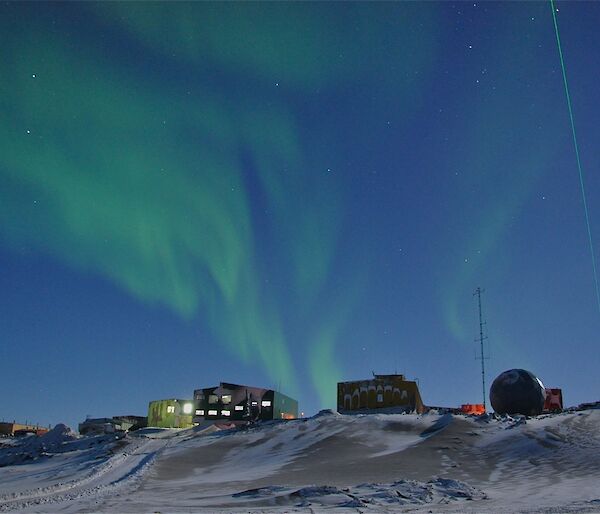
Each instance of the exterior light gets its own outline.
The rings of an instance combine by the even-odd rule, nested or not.
[[[222,409],[221,414],[224,416],[230,416],[230,410],[223,410]]]
[[[198,416],[204,416],[204,410],[199,410],[201,409],[197,410],[196,409],[195,414]]]
[[[261,404],[262,407],[271,407],[271,401],[262,401]]]
[[[191,403],[185,403],[183,406],[183,413],[186,414],[191,414],[193,410],[193,404]]]
[[[243,411],[244,409],[244,407],[240,405],[236,405],[235,407],[235,411]]]
[[[218,411],[216,410],[209,410],[208,413],[209,416],[214,416],[218,415]]]

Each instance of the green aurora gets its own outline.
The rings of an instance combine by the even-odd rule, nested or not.
[[[441,275],[439,296],[441,300],[443,318],[451,336],[458,344],[471,345],[475,336],[475,307],[469,292],[475,290],[477,277],[484,275],[487,280],[501,281],[511,267],[511,261],[523,257],[512,254],[510,247],[502,244],[521,214],[534,189],[556,158],[560,132],[547,130],[553,125],[555,113],[540,97],[539,91],[529,86],[532,78],[538,79],[542,77],[555,89],[559,86],[552,71],[546,67],[538,53],[514,52],[515,48],[526,47],[525,41],[546,42],[551,26],[541,24],[532,29],[529,18],[522,16],[500,26],[488,50],[496,70],[494,77],[482,75],[481,80],[493,80],[496,85],[493,91],[488,90],[473,99],[466,118],[470,122],[461,130],[463,143],[454,149],[449,161],[456,164],[462,196],[455,199],[458,204],[468,206],[463,212],[459,225],[465,228],[462,234],[458,231],[449,231],[448,235],[456,241],[447,245],[461,250],[452,255],[453,266]],[[514,343],[502,341],[498,335],[494,343],[497,354],[515,353]],[[547,17],[547,6],[539,4],[540,17]],[[482,199],[482,203],[472,203],[473,193]],[[493,260],[498,264],[494,269],[488,266]],[[514,154],[521,156],[516,162]]]
[[[0,253],[3,321],[0,357],[6,368],[7,411],[18,420],[39,412],[39,422],[77,421],[76,416],[140,409],[147,400],[171,393],[184,399],[189,389],[220,380],[276,387],[299,400],[305,413],[335,406],[336,381],[395,371],[421,379],[423,398],[435,405],[477,401],[481,395],[480,369],[472,359],[478,322],[473,290],[482,286],[491,375],[509,367],[527,367],[558,386],[572,383],[573,398],[583,400],[594,387],[596,303],[590,299],[589,241],[593,235],[598,159],[593,150],[598,131],[595,89],[599,55],[586,50],[598,39],[595,24],[600,12],[593,4],[559,3],[557,16],[589,201],[589,229],[586,234],[570,121],[549,3],[341,2],[254,3],[164,2],[7,2],[0,6]],[[577,348],[565,363],[555,358],[567,346]],[[114,378],[101,392],[96,385],[108,375]]]
[[[165,305],[192,323],[199,317],[210,326],[215,337],[243,362],[262,365],[273,381],[283,381],[289,394],[297,394],[296,371],[289,345],[304,345],[313,384],[324,406],[332,403],[331,386],[342,374],[334,352],[342,326],[352,311],[353,300],[341,300],[345,307],[330,306],[313,321],[319,294],[331,274],[344,217],[344,196],[339,177],[314,167],[324,150],[307,145],[325,134],[306,135],[299,129],[293,96],[363,80],[385,64],[378,48],[388,44],[378,33],[392,25],[383,9],[366,12],[359,6],[349,6],[344,16],[330,8],[327,16],[307,4],[178,4],[177,9],[166,3],[103,3],[80,5],[80,29],[66,30],[51,19],[35,13],[35,5],[4,7],[0,64],[3,123],[0,128],[0,238],[17,252],[25,248],[49,255],[75,269],[101,275],[145,303]],[[393,72],[386,73],[381,87],[392,89],[408,107],[418,90],[418,81],[404,71],[430,58],[433,41],[426,33],[416,39],[413,8],[405,8],[406,18],[392,21],[405,32]],[[307,327],[306,333],[294,333],[279,304],[289,303]],[[117,37],[126,53],[117,57],[109,40]],[[236,86],[228,90],[211,81],[211,73]],[[87,24],[106,36],[99,40],[86,35]],[[363,28],[362,37],[348,37],[353,23]],[[267,94],[279,81],[287,96]],[[357,281],[369,271],[365,265],[351,273]],[[173,72],[171,77],[157,72],[157,63]],[[250,188],[256,188],[262,201],[257,206]],[[275,261],[278,271],[275,278],[268,267]],[[340,59],[341,48],[354,59]],[[287,287],[270,286],[270,282],[286,283]]]

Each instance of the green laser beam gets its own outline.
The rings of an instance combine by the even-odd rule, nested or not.
[[[550,0],[551,7],[559,54],[566,97],[569,114],[579,176],[580,185],[582,196],[590,249],[591,254],[593,271],[598,309],[600,313],[600,290],[598,282],[598,277],[591,228],[583,175],[578,144],[575,127],[572,107],[567,78],[563,55],[555,9],[554,0]]]

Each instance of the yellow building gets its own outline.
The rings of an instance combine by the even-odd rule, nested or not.
[[[374,375],[372,379],[358,381],[342,382],[338,383],[338,395],[337,408],[339,412],[381,409],[396,409],[421,413],[425,410],[416,381],[408,381],[402,374],[384,375]]]
[[[191,400],[175,399],[169,399],[165,400],[158,400],[149,402],[148,417],[148,427],[173,428],[189,428],[193,426],[192,418],[194,411],[194,402]]]
[[[14,422],[0,422],[0,434],[12,436],[17,435],[24,433],[33,433],[37,435],[42,435],[46,433],[50,429],[36,425],[22,424]]]

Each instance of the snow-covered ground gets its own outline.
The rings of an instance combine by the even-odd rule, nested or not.
[[[389,414],[346,416],[328,412],[305,420],[265,423],[246,430],[219,430],[203,427],[182,431],[146,431],[120,439],[113,437],[75,438],[63,426],[41,438],[30,438],[0,449],[0,511],[48,512],[390,512],[600,512],[600,409],[516,420],[429,414],[421,415]]]

